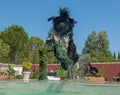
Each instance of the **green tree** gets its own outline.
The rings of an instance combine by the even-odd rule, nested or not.
[[[114,51],[113,58],[116,59],[116,53]]]
[[[56,58],[54,52],[55,51],[48,51],[47,53],[48,59],[48,63],[51,63],[49,64],[54,63],[58,63],[56,62]]]
[[[91,60],[92,62],[95,61],[103,62],[106,61],[104,62],[109,61],[115,61],[115,59],[112,55],[109,49],[109,42],[106,31],[102,31],[98,33],[98,36],[94,30],[92,33],[92,34],[89,35],[85,43],[85,47],[84,47],[82,52],[84,53],[82,54],[89,54],[91,56]]]
[[[98,51],[100,51],[104,53],[106,57],[107,54],[108,56],[110,52],[109,51],[109,43],[107,35],[105,31],[101,31],[103,32],[98,33]]]
[[[41,48],[40,47],[39,53],[39,57],[40,61],[39,62],[40,70],[40,74],[46,75],[46,67],[48,63],[47,51],[45,47],[45,46]]]
[[[84,55],[80,56],[79,62],[98,62],[98,59],[94,57],[90,57],[92,56],[89,54],[82,54]]]
[[[9,46],[5,43],[4,43],[2,39],[0,37],[0,62],[9,62],[9,58],[8,55],[10,50]]]
[[[120,62],[120,52],[118,52],[118,62]]]
[[[16,63],[19,61],[17,61],[19,57],[23,55],[22,53],[23,53],[25,49],[24,49],[26,45],[28,39],[28,35],[22,27],[17,25],[13,25],[9,26],[9,27],[4,29],[1,33],[1,37],[6,44],[9,45],[10,49],[9,55],[10,59],[10,63]]]
[[[101,52],[101,57],[100,61],[115,61],[115,60],[112,55],[109,49],[109,42],[106,31],[103,31],[99,33],[98,36],[98,51]]]
[[[41,49],[44,45],[45,44],[43,40],[38,37],[34,36],[30,37],[32,38],[29,38],[27,46],[27,51],[28,55],[27,53],[27,59],[30,60],[33,64],[37,63],[35,64],[39,64],[39,50],[41,46]]]
[[[97,34],[94,30],[87,38],[87,40],[85,42],[85,47],[84,47],[82,52],[83,54],[90,53],[94,51],[97,51],[97,45],[98,39],[97,38]]]

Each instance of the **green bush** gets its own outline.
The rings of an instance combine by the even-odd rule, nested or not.
[[[14,66],[13,65],[9,65],[8,70],[7,71],[9,76],[14,76],[15,74]]]
[[[39,71],[37,70],[32,72],[31,71],[30,78],[31,79],[38,79],[39,77]]]
[[[58,70],[57,72],[57,76],[58,76],[62,77],[60,76],[64,77],[62,76],[66,77],[67,76],[67,72],[63,70]]]
[[[96,72],[96,77],[100,77],[103,76],[104,72],[104,68],[102,68],[97,74]]]
[[[4,75],[4,71],[0,71],[0,75]]]
[[[103,74],[101,72],[97,72],[99,73],[96,73],[96,77],[101,77]]]
[[[32,63],[29,61],[25,61],[27,62],[22,62],[23,68],[26,69],[26,70],[31,68],[32,67]]]

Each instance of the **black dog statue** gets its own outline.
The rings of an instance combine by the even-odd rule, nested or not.
[[[73,41],[73,28],[75,23],[77,23],[77,21],[76,21],[72,18],[70,18],[69,12],[71,12],[67,9],[69,8],[65,8],[61,9],[61,7],[59,11],[59,16],[54,16],[49,18],[48,21],[52,21],[51,20],[53,21],[53,26],[50,31],[46,43],[52,46],[54,46],[55,55],[56,53],[58,57],[59,53],[55,52],[57,51],[56,49],[57,47],[53,45],[57,44],[61,44],[65,50],[66,51],[67,58],[70,58],[68,59],[72,61],[71,62],[73,61],[72,65],[73,63],[74,65],[76,61],[77,63],[78,57],[78,55],[76,51],[76,47]],[[64,59],[61,59],[61,65],[65,64],[64,65],[63,68],[67,69],[68,67],[65,66],[66,63],[65,62],[66,59],[62,58]]]
[[[72,18],[70,16],[70,10],[69,12],[68,8],[64,8],[62,9],[60,8],[59,12],[59,16],[54,16],[49,18],[48,21],[51,21],[52,19],[53,25],[53,26],[49,32],[48,39],[47,37],[46,44],[48,44],[51,48],[49,48],[49,49],[53,48],[52,49],[55,53],[56,56],[59,56],[57,58],[60,62],[63,69],[70,71],[69,73],[73,70],[71,69],[74,65],[74,63],[75,65],[77,61],[78,63],[79,55],[77,53],[76,49],[76,45],[74,44],[73,37],[73,31],[74,25],[78,22],[76,21]],[[61,50],[60,52],[60,48],[56,46],[59,46],[59,44],[62,45],[64,50]],[[89,66],[86,68],[89,68],[90,65],[86,65]]]

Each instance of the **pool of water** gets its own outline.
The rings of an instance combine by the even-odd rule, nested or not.
[[[81,95],[77,93],[70,93],[66,92],[68,93],[64,92],[46,92],[32,91],[18,90],[13,90],[15,91],[11,90],[2,90],[4,91],[0,91],[0,95]],[[82,95],[83,95],[83,94],[82,93]]]
[[[99,84],[83,83],[73,83],[54,81],[49,81],[45,82],[35,81],[26,82],[20,81],[0,81],[0,95],[120,95],[120,85],[116,84]]]
[[[39,81],[29,82],[15,81],[1,81],[0,84],[0,95],[80,95],[77,93],[73,93],[69,92],[59,91],[60,87],[57,91],[53,91],[53,86],[50,85],[54,82],[37,82]]]

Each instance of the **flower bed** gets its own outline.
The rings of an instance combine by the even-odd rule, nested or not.
[[[103,77],[84,77],[84,79],[90,81],[90,82],[99,83],[104,83],[105,82],[105,78]]]
[[[97,82],[104,83],[105,81],[104,77],[92,77],[92,82]]]

